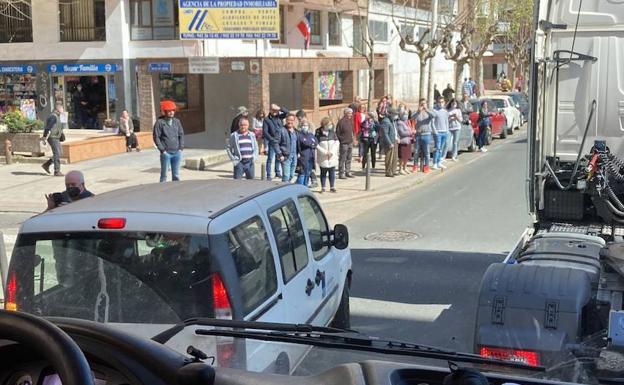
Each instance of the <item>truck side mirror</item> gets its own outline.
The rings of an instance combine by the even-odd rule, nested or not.
[[[332,242],[333,246],[340,250],[346,249],[349,244],[349,235],[348,230],[346,226],[341,224],[336,224],[333,231],[333,240]]]

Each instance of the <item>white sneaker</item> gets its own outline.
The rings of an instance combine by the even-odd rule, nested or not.
[[[487,148],[483,147],[480,149],[480,152],[487,152],[488,151]]]
[[[447,169],[447,166],[446,166],[442,164],[441,163],[439,167],[444,170]]]
[[[439,165],[435,164],[437,165],[434,165],[430,168],[434,170],[438,170],[440,169]]]
[[[454,162],[458,162],[458,158],[457,157],[453,157],[451,160]]]

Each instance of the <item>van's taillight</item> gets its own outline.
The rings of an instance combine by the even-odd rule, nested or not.
[[[15,272],[11,272],[7,283],[7,287],[6,294],[7,294],[5,302],[5,310],[13,311],[17,311],[17,303],[16,299],[17,295],[17,280]]]
[[[214,311],[215,318],[220,319],[232,319],[232,312],[227,290],[219,273],[212,273],[212,287]],[[224,367],[230,367],[231,363],[236,353],[235,339],[231,337],[216,336],[217,365]]]
[[[539,354],[534,351],[514,349],[480,346],[480,355],[484,357],[515,362],[521,363],[532,366],[539,366],[540,364]]]
[[[125,227],[126,223],[126,218],[102,218],[98,220],[98,228],[103,229],[122,229]]]
[[[228,297],[228,293],[226,289],[219,273],[213,273],[212,278],[212,287],[214,310],[215,314],[215,318],[220,319],[232,319],[232,314],[230,302]]]

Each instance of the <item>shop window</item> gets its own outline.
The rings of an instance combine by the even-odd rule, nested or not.
[[[106,27],[105,0],[73,0],[70,2],[59,2],[60,32],[60,41],[106,41]]]
[[[387,22],[378,21],[374,20],[369,20],[369,33],[373,38],[375,42],[388,42],[388,26]]]
[[[1,6],[4,8],[0,14],[0,43],[32,42],[32,30],[31,7],[30,0],[18,2],[13,2],[9,5]]]
[[[343,98],[342,91],[342,79],[343,73],[340,71],[330,71],[328,72],[319,72],[319,98],[320,106],[338,104],[342,103]]]
[[[23,106],[33,104],[29,101],[34,101],[36,98],[36,76],[32,74],[7,74],[3,75],[0,75],[0,113],[16,110],[21,110]]]
[[[321,12],[317,10],[306,10],[305,13],[308,17],[310,25],[311,35],[310,45],[321,45]]]
[[[329,36],[329,40],[328,42],[330,46],[341,46],[341,22],[340,17],[341,17],[338,13],[330,12],[329,15],[328,32]]]
[[[178,0],[130,0],[130,35],[132,40],[172,40],[177,39],[179,34],[178,25]]]
[[[286,29],[285,8],[284,6],[280,6],[279,9],[280,35],[279,39],[269,41],[273,44],[286,44],[286,39],[287,33]]]
[[[178,109],[183,110],[188,108],[188,83],[186,74],[160,74],[160,100],[172,100],[177,104]]]

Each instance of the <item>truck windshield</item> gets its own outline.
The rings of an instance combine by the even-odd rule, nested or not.
[[[18,310],[45,316],[73,317],[101,322],[136,323],[175,323],[186,318],[200,316],[213,317],[213,305],[203,298],[212,298],[209,284],[210,260],[207,236],[171,233],[113,232],[86,232],[80,233],[27,234],[19,236],[13,255],[9,275],[15,295],[14,307]]]

